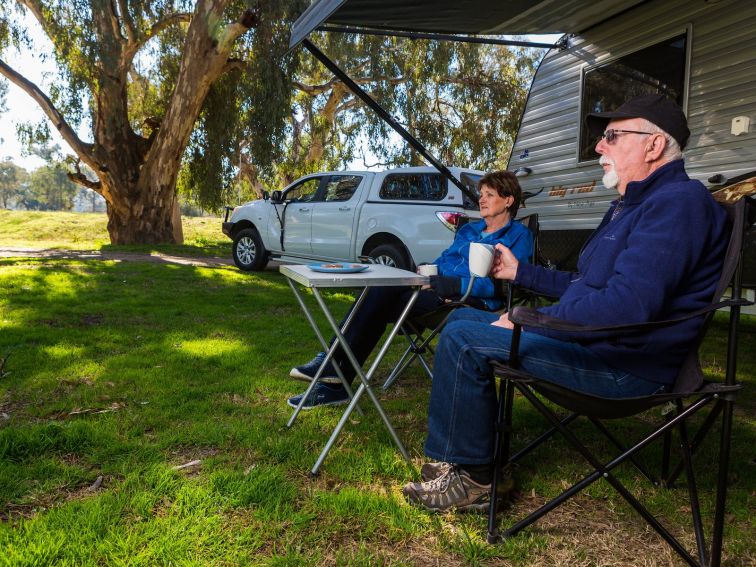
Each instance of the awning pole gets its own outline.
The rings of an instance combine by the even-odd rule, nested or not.
[[[449,169],[428,152],[426,148],[404,128],[382,107],[365,91],[331,60],[307,39],[302,41],[302,45],[340,80],[359,98],[390,126],[434,167],[475,203],[479,202],[477,196],[471,191],[458,179],[452,173]]]

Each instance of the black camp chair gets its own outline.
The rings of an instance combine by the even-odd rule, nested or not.
[[[558,431],[595,470],[519,522],[499,534],[496,524],[496,499],[498,474],[493,477],[487,541],[492,543],[514,535],[603,476],[609,483],[689,565],[718,566],[721,560],[723,529],[734,400],[741,387],[736,380],[736,354],[740,308],[754,303],[741,299],[741,279],[744,235],[756,220],[756,200],[745,196],[734,205],[724,204],[733,227],[720,280],[711,306],[677,320],[622,326],[590,328],[551,318],[525,307],[514,307],[509,319],[515,324],[511,349],[512,355],[508,364],[495,364],[495,374],[501,377],[493,469],[497,471],[506,463],[515,463]],[[698,340],[683,363],[672,392],[636,398],[608,399],[581,393],[545,381],[519,370],[517,353],[522,325],[549,329],[624,333],[643,331],[704,315],[706,319]],[[612,472],[620,464],[628,460],[657,485],[669,485],[684,468],[687,480],[692,518],[697,544],[697,561],[681,544],[624,486]],[[720,415],[722,422],[719,451],[716,503],[710,549],[706,545],[691,455]],[[714,312],[723,307],[730,307],[727,362],[724,382],[704,382],[698,355],[698,350]],[[513,398],[515,388],[551,423],[551,429],[510,457],[510,438]],[[607,429],[602,420],[629,417],[664,404],[672,404],[674,410],[658,428],[627,448]],[[594,424],[620,452],[610,461],[602,461],[589,450],[567,426],[579,416],[584,416]],[[640,450],[661,437],[664,441],[661,478],[654,478],[635,457]],[[670,474],[669,469],[670,433],[677,429],[682,453],[681,464]],[[691,443],[686,420],[710,404],[714,404]],[[572,413],[562,419],[541,400],[540,395]],[[719,300],[730,284],[733,298],[723,301]]]
[[[461,307],[468,307],[481,308],[481,302],[468,300],[476,277],[472,276],[463,296],[458,300],[448,302],[429,312],[408,318],[403,325],[401,331],[406,338],[409,344],[381,388],[386,391],[395,381],[414,361],[418,360],[431,380],[432,372],[431,364],[424,356],[429,353],[433,355],[432,341],[440,333],[453,311]],[[500,281],[494,280],[494,285],[500,289],[503,297],[507,299],[507,309],[511,308],[513,304],[526,301],[530,302],[534,296],[531,292],[524,291],[521,297],[513,298],[511,294],[511,286],[502,285]],[[533,232],[534,238],[534,262],[538,258],[538,214],[533,214],[517,220]]]

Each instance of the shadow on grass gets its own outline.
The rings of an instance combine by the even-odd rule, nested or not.
[[[103,244],[99,249],[104,252],[118,252],[141,253],[150,254],[154,253],[184,256],[209,257],[218,257],[231,258],[231,240],[225,241],[205,240],[203,239],[198,242],[191,244],[187,244],[133,245],[121,245]]]

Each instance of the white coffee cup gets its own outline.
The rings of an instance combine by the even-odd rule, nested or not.
[[[469,251],[469,265],[470,273],[477,277],[483,278],[487,277],[491,269],[495,254],[495,248],[491,245],[480,243],[471,243]]]
[[[438,274],[438,269],[437,265],[433,264],[423,264],[418,267],[418,273],[423,276],[432,276]]]

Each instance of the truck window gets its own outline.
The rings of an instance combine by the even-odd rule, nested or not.
[[[582,95],[581,100],[579,161],[596,160],[599,156],[594,150],[597,140],[589,134],[585,125],[585,118],[589,112],[601,112],[613,110],[627,100],[636,96],[659,93],[667,96],[683,107],[687,75],[686,62],[687,34],[682,34],[616,59],[608,63],[587,69],[583,75]]]
[[[447,191],[447,186],[442,176],[434,173],[408,173],[404,174],[389,174],[385,178],[379,192],[380,198],[388,200],[407,200],[430,201],[439,201],[446,197]]]
[[[285,194],[284,199],[297,202],[308,202],[313,201],[319,186],[322,178],[308,178],[297,185],[289,189]]]
[[[346,201],[350,200],[362,180],[362,176],[348,175],[334,175],[329,178],[325,188],[325,196],[324,200],[327,202],[334,201]]]

